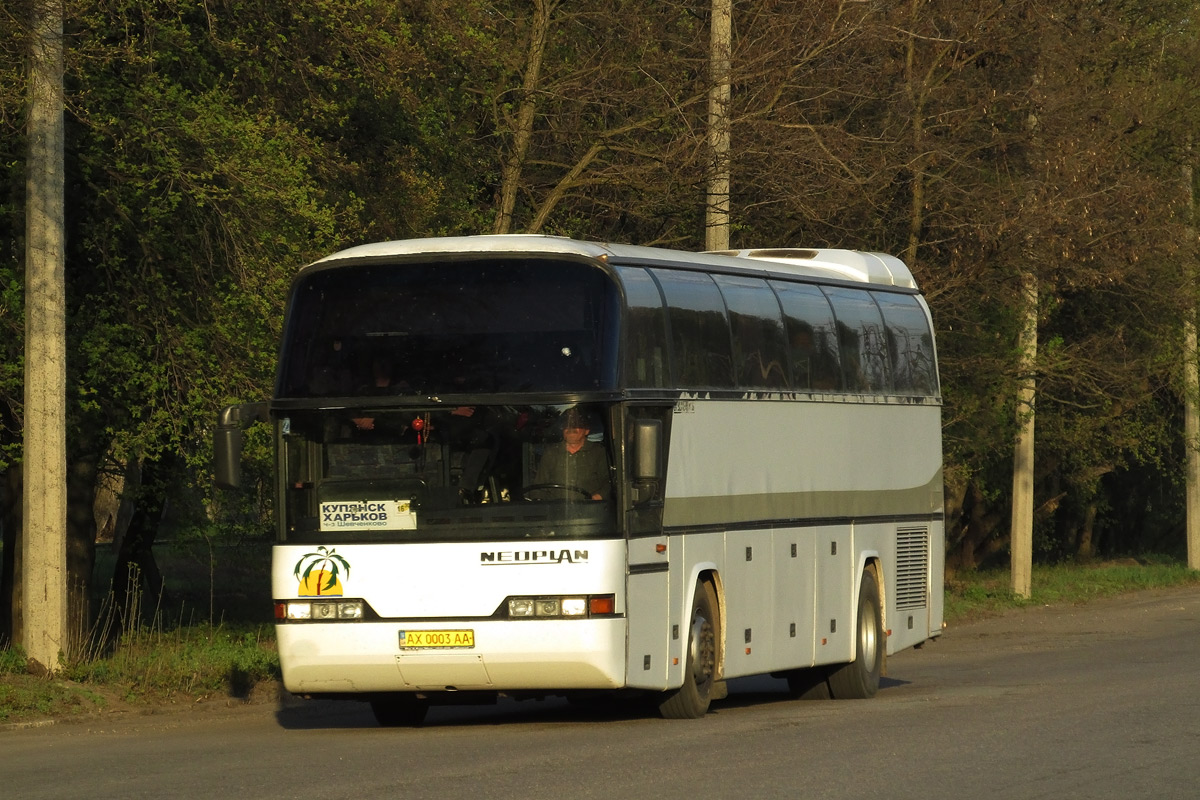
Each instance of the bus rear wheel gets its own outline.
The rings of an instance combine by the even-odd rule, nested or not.
[[[855,630],[856,645],[854,661],[836,668],[830,674],[828,680],[829,689],[834,699],[864,699],[872,697],[877,693],[882,672],[886,645],[878,586],[872,567],[864,571],[860,584],[857,619]]]
[[[715,591],[710,583],[702,581],[698,584],[693,600],[683,684],[680,688],[667,694],[659,705],[660,714],[666,719],[685,719],[698,718],[705,715],[713,698],[717,672],[717,649],[720,629]]]
[[[410,727],[420,725],[424,720],[430,704],[427,700],[410,695],[394,695],[392,696],[371,699],[370,704],[373,713],[378,724],[383,727]]]

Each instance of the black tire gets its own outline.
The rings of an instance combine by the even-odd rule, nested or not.
[[[827,666],[797,669],[788,671],[784,677],[786,677],[790,693],[798,699],[811,700],[829,700],[832,696],[829,688],[828,679],[829,672]]]
[[[383,727],[411,727],[420,725],[424,720],[429,708],[429,701],[410,695],[399,695],[383,698],[377,698],[370,701],[371,708],[378,724]]]
[[[720,639],[720,625],[718,616],[716,594],[711,584],[702,581],[697,586],[692,605],[691,623],[688,630],[687,658],[682,686],[666,695],[659,705],[660,714],[666,719],[692,719],[702,717],[707,713],[712,699],[717,670],[717,650]]]
[[[878,690],[883,668],[886,645],[879,591],[873,568],[865,571],[861,579],[855,631],[856,644],[854,661],[837,667],[830,673],[828,681],[830,691],[834,699],[864,699],[874,697]]]

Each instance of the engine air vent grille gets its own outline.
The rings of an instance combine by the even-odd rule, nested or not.
[[[896,610],[926,608],[928,601],[929,532],[927,527],[899,527],[897,531],[896,555],[897,559],[896,594]]]

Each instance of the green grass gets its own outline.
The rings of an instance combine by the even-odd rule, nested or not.
[[[178,628],[172,631],[136,630],[121,637],[110,656],[83,658],[65,665],[61,672],[63,677],[83,685],[96,684],[120,687],[126,700],[170,698],[176,696],[194,698],[222,694],[245,698],[256,682],[278,679],[280,672],[273,631],[269,626],[239,628],[202,626]]]
[[[0,649],[0,724],[50,717],[68,717],[101,711],[116,705],[149,707],[160,703],[189,702],[215,697],[247,698],[257,684],[278,682],[280,673],[272,626],[211,626],[206,624],[167,631],[149,627],[126,632],[101,652],[99,648],[73,659],[65,659],[54,677],[40,677],[28,673],[20,647]]]
[[[1032,574],[1032,596],[1027,599],[1014,596],[1008,568],[947,576],[944,617],[949,624],[958,623],[1032,606],[1086,603],[1091,600],[1129,592],[1200,584],[1200,571],[1189,570],[1185,565],[1167,559],[1151,557],[1140,560],[1127,560],[1086,565],[1073,564],[1034,566]]]
[[[280,672],[272,625],[259,623],[178,625],[169,630],[156,621],[128,631],[103,646],[82,647],[83,653],[65,662],[53,678],[28,674],[20,647],[0,647],[0,723],[79,716],[120,708],[152,707],[156,704],[189,702],[212,697],[247,697],[256,685],[277,685]],[[1032,599],[1014,597],[1007,569],[954,575],[946,580],[945,618],[951,625],[1032,606],[1085,603],[1097,598],[1150,589],[1200,585],[1200,573],[1163,558],[1092,565],[1034,566]]]
[[[108,705],[103,695],[85,686],[77,686],[57,680],[21,675],[0,673],[0,723],[20,722],[32,719],[60,718],[100,712]]]

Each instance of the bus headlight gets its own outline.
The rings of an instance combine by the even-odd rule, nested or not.
[[[534,600],[531,598],[513,598],[508,601],[508,609],[510,617],[532,617],[534,614]]]
[[[362,620],[364,605],[361,600],[334,600],[304,601],[295,600],[275,602],[275,619],[280,620],[308,620],[317,621]]]
[[[582,616],[586,614],[587,608],[586,599],[581,597],[573,597],[569,598],[563,598],[560,605],[560,609],[563,616]]]
[[[508,618],[554,618],[567,617],[582,618],[594,616],[610,616],[615,614],[615,595],[574,596],[509,597],[507,601]]]

